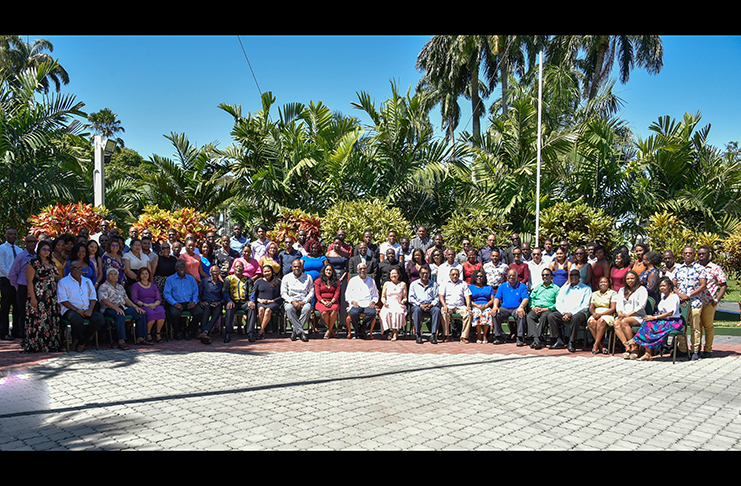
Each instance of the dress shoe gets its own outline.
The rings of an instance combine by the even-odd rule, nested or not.
[[[501,337],[495,337],[495,338],[492,343],[496,345],[501,344],[505,344],[505,340]]]
[[[226,333],[224,336],[224,343],[229,343],[231,341],[231,337],[230,333]]]
[[[569,342],[567,348],[568,346],[568,351],[575,354],[576,350],[574,346],[573,343]]]
[[[419,344],[423,344],[423,340],[421,335],[418,335],[416,338],[416,343]]]
[[[209,344],[212,342],[206,333],[202,333],[199,337],[200,341],[204,344]]]
[[[712,354],[712,353],[707,351],[703,351],[700,356],[702,359],[711,358]]]
[[[16,338],[15,337],[9,334],[4,336],[0,339],[7,341],[12,341]]]
[[[305,334],[307,333],[302,333],[300,336],[301,341],[306,342],[310,341],[309,340],[307,335]]]
[[[521,347],[525,346],[525,344],[524,340],[520,337],[518,337],[516,341],[516,345],[517,347]]]
[[[436,338],[435,334],[432,334],[429,339],[429,342],[432,344],[437,344],[438,342]]]
[[[539,341],[535,341],[531,344],[531,348],[537,350],[541,349],[543,348],[543,344]]]
[[[293,331],[290,338],[292,342],[297,340],[297,335],[295,331]]]
[[[559,340],[557,341],[548,348],[552,350],[558,349],[562,349],[566,347],[564,343],[561,341]]]
[[[248,338],[249,342],[254,342],[256,340],[254,334],[255,333],[249,333]]]
[[[185,336],[185,340],[191,340],[191,336],[192,338],[190,331],[186,331]]]
[[[177,332],[175,336],[175,339],[178,340],[183,340],[183,334],[181,332]]]

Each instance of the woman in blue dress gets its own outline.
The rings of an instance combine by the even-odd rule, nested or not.
[[[556,256],[549,266],[549,267],[553,274],[553,283],[560,287],[564,285],[569,280],[570,263],[566,258],[564,250],[559,247],[556,251]]]
[[[310,275],[313,281],[318,278],[324,265],[328,258],[322,254],[321,244],[316,240],[309,240],[306,244],[307,255],[302,257],[301,259],[304,265],[304,272]]]
[[[488,340],[488,331],[492,323],[492,316],[491,311],[493,306],[495,293],[492,287],[487,284],[486,273],[481,269],[476,269],[471,276],[471,283],[469,286],[471,293],[472,327],[475,327],[477,331],[477,343],[487,344]]]

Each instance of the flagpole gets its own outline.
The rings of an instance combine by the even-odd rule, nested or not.
[[[541,159],[541,136],[542,132],[541,128],[542,112],[542,99],[543,65],[543,51],[540,52],[539,75],[539,93],[538,116],[537,154],[537,168],[536,191],[536,227],[535,244],[537,248],[539,244],[540,194]]]

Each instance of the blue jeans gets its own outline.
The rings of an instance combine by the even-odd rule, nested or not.
[[[412,318],[417,336],[421,336],[421,323],[424,312],[421,307],[412,304]],[[431,306],[429,313],[431,317],[431,331],[432,335],[436,335],[441,317],[441,309],[437,306]]]
[[[112,317],[114,320],[114,325],[118,339],[126,340],[126,332],[125,327],[127,315],[132,317],[132,320],[135,324],[137,337],[146,338],[147,334],[147,330],[146,313],[139,313],[133,308],[124,308],[124,315],[118,314],[114,309],[106,308],[103,314],[107,317]]]

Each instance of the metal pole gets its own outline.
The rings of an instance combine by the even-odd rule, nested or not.
[[[104,154],[105,143],[104,138],[97,134],[94,138],[94,170],[93,174],[94,194],[94,205],[97,206],[104,207],[105,205],[104,171],[105,159],[105,152]]]
[[[543,54],[541,50],[540,54],[539,73],[539,93],[538,116],[538,126],[537,149],[537,163],[536,196],[536,231],[535,242],[536,248],[539,244],[540,195],[541,160],[541,141],[542,131],[541,127],[542,113],[542,100],[543,66]]]

